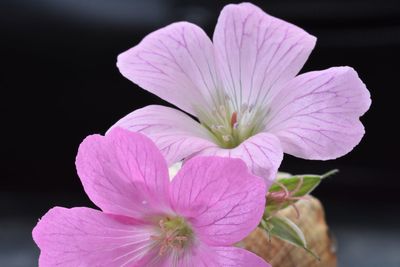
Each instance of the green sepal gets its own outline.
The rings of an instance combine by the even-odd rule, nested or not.
[[[267,232],[269,236],[274,236],[282,240],[298,247],[302,248],[313,256],[318,260],[321,260],[316,254],[307,247],[307,243],[303,233],[301,229],[293,222],[289,219],[285,217],[281,216],[273,216],[268,219],[263,219],[260,227]],[[267,227],[263,226],[266,225]]]
[[[299,200],[294,198],[298,198],[306,196],[312,192],[320,183],[323,179],[334,174],[338,172],[338,170],[333,170],[321,175],[298,175],[286,178],[281,178],[277,180],[277,183],[274,183],[270,188],[267,197],[267,202],[266,213],[272,214],[277,211],[285,208],[297,202]],[[285,187],[290,194],[290,198],[285,199],[281,199],[278,197],[274,197],[274,195],[279,194],[283,195],[284,191],[283,186]]]

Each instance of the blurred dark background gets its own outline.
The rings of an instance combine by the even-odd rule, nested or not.
[[[74,161],[78,145],[85,136],[94,133],[104,133],[115,121],[135,109],[151,104],[168,104],[139,88],[121,76],[115,65],[117,55],[136,44],[148,33],[175,21],[186,20],[201,25],[211,37],[220,11],[227,1],[135,0],[0,0],[0,90],[1,129],[0,232],[0,266],[35,266],[38,252],[29,234],[38,219],[52,206],[86,206],[91,205],[84,193],[75,171]],[[400,225],[399,202],[400,181],[397,172],[399,142],[397,128],[399,121],[398,105],[400,46],[400,2],[385,0],[271,0],[255,3],[270,14],[292,22],[318,37],[318,43],[303,71],[323,69],[333,66],[349,65],[355,68],[369,89],[373,100],[371,109],[362,119],[366,128],[366,134],[360,145],[347,156],[333,161],[306,161],[286,155],[281,170],[293,173],[322,173],[334,168],[340,169],[340,173],[324,182],[314,194],[324,203],[331,228],[337,240],[340,266],[387,267],[400,267]]]

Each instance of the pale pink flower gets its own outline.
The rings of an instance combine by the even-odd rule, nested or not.
[[[199,123],[181,111],[163,106],[149,106],[135,111],[119,121],[115,125],[147,134],[162,151],[170,164],[197,154],[242,158],[255,174],[272,180],[285,152],[301,158],[323,160],[332,159],[345,155],[359,143],[364,133],[364,128],[359,119],[370,107],[370,94],[354,69],[347,67],[334,67],[326,70],[310,72],[296,76],[304,64],[315,45],[316,38],[298,27],[264,13],[260,8],[248,3],[237,5],[228,5],[222,11],[217,23],[212,42],[202,29],[190,23],[178,22],[149,34],[135,47],[119,55],[117,65],[124,76],[148,91],[175,105],[198,119]]]
[[[87,195],[102,211],[80,207],[71,209],[56,207],[50,210],[39,222],[33,231],[33,237],[41,250],[39,266],[117,266],[122,267],[131,266],[188,266],[270,266],[259,257],[243,249],[231,246],[245,237],[258,225],[264,210],[266,189],[264,180],[251,174],[242,160],[213,157],[197,157],[186,162],[171,183],[168,176],[167,163],[151,140],[141,134],[131,132],[116,127],[105,136],[93,135],[86,138],[80,146],[76,161],[77,169]]]

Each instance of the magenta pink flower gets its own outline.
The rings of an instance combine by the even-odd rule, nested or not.
[[[352,150],[360,142],[365,130],[359,119],[370,107],[370,94],[354,69],[347,67],[336,67],[325,70],[306,73],[296,76],[301,69],[315,45],[316,38],[296,26],[271,16],[252,4],[244,3],[237,5],[228,5],[222,11],[217,23],[212,42],[198,26],[185,22],[177,22],[150,34],[136,46],[120,55],[117,64],[122,74],[138,85],[175,105],[198,119],[199,123],[181,111],[161,106],[149,106],[135,111],[119,121],[115,125],[147,134],[158,145],[169,164],[197,154],[242,158],[255,174],[272,180],[283,157],[283,152],[302,158],[324,160],[340,157]]]
[[[58,207],[51,209],[39,222],[33,231],[33,237],[41,250],[39,266],[166,266],[270,266],[259,257],[243,249],[230,246],[242,239],[258,225],[264,210],[266,188],[263,180],[249,173],[247,167],[241,160],[213,157],[197,157],[187,162],[170,183],[166,161],[157,148],[147,137],[118,128],[114,128],[105,136],[93,135],[86,138],[80,146],[76,161],[77,169],[85,190],[89,197],[102,211],[82,207],[69,209]]]

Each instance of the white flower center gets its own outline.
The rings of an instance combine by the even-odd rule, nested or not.
[[[215,140],[217,144],[224,148],[233,148],[237,146],[245,140],[261,131],[265,125],[265,120],[267,113],[267,109],[251,105],[249,106],[245,103],[238,105],[236,103],[232,102],[228,95],[219,100],[215,106],[211,111],[202,109],[198,109],[197,114],[202,125],[207,128],[211,135]]]

